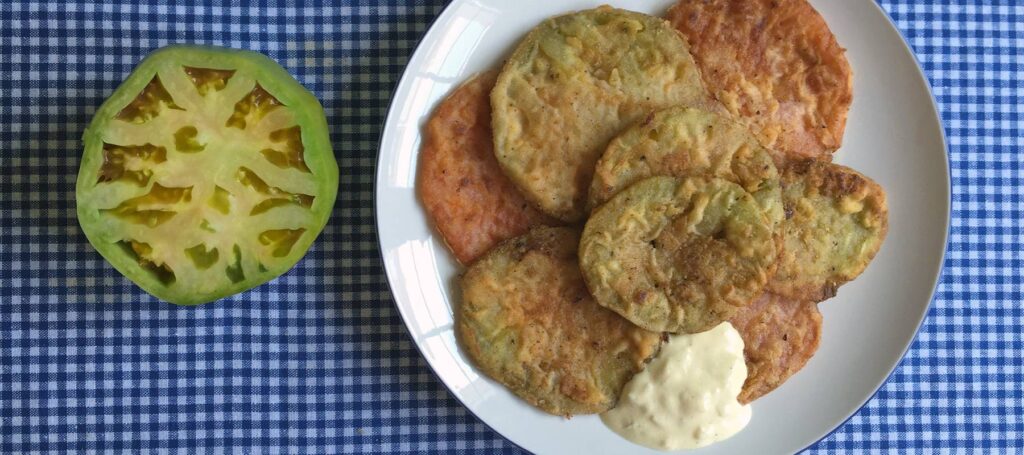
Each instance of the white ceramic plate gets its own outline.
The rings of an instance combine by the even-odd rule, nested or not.
[[[901,359],[925,315],[941,268],[949,219],[949,178],[943,133],[927,83],[908,47],[882,10],[870,0],[813,0],[844,47],[855,73],[854,99],[842,148],[835,158],[877,180],[887,190],[890,207],[890,232],[874,262],[859,279],[841,288],[837,298],[820,305],[824,316],[823,337],[819,352],[798,375],[753,405],[754,416],[748,427],[731,439],[695,452],[700,453],[791,453],[811,445],[842,424],[873,395]],[[414,190],[422,126],[438,101],[471,74],[496,67],[527,31],[548,16],[598,6],[599,0],[534,0],[510,2],[502,0],[456,0],[439,16],[418,47],[397,87],[381,140],[376,181],[376,216],[384,266],[399,310],[415,343],[441,380],[465,406],[504,437],[529,450],[540,453],[647,453],[646,449],[627,442],[603,426],[596,416],[579,416],[569,420],[547,415],[523,403],[500,385],[480,375],[455,344],[452,310],[460,298],[456,281],[460,268],[428,223]],[[672,3],[665,0],[634,0],[616,5],[661,16]]]

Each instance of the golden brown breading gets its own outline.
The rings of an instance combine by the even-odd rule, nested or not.
[[[502,167],[527,198],[543,211],[564,221],[578,221],[586,215],[587,195],[595,164],[610,139],[624,127],[646,116],[650,111],[681,104],[707,104],[711,98],[680,34],[662,19],[606,6],[548,19],[532,30],[517,47],[502,70],[492,95],[495,152]]]
[[[786,220],[781,224],[783,243],[776,274],[768,286],[772,292],[794,299],[819,302],[834,296],[839,286],[859,276],[871,261],[883,243],[888,227],[886,194],[879,184],[852,169],[840,165],[807,159],[792,161],[781,169]]]
[[[841,47],[819,13],[805,0],[680,0],[668,13],[669,21],[688,38],[691,50],[709,88],[730,112],[748,123],[763,144],[777,152],[776,161],[779,165],[789,157],[812,157],[831,161],[831,154],[841,145],[848,111],[852,101],[852,71]]]
[[[740,310],[730,321],[744,339],[744,351],[748,374],[738,399],[742,403],[749,403],[777,388],[804,366],[817,350],[821,336],[822,318],[814,302],[789,299],[769,293],[765,293],[748,306]]]
[[[774,266],[777,241],[770,223],[753,197],[736,184],[717,178],[697,178],[651,177],[635,183],[595,210],[585,226],[580,246],[580,265],[588,286],[598,303],[617,312],[636,324],[649,330],[695,333],[707,330],[728,319],[762,293]]]
[[[662,342],[661,334],[643,330],[594,302],[583,281],[576,256],[579,234],[578,229],[538,227],[522,236],[504,242],[473,264],[462,278],[463,302],[457,309],[457,332],[459,341],[469,356],[485,374],[503,384],[529,403],[549,413],[566,416],[601,412],[611,408],[617,400],[622,388],[657,350]]]
[[[501,170],[494,156],[489,95],[497,76],[497,72],[487,72],[473,77],[455,90],[439,105],[427,124],[424,142],[421,150],[417,186],[418,194],[426,209],[427,214],[457,259],[464,264],[469,263],[501,241],[525,233],[531,226],[556,222],[530,206]]]
[[[783,215],[780,178],[770,153],[749,132],[746,127],[724,114],[706,109],[680,106],[649,114],[645,119],[628,128],[612,140],[597,164],[590,192],[591,208],[600,205],[631,184],[649,176],[662,175],[679,177],[692,176],[714,176],[736,183],[752,194],[762,207],[768,219],[774,224],[781,222]]]

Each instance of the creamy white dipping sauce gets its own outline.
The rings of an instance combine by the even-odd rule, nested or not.
[[[747,371],[743,354],[744,344],[738,332],[727,321],[703,333],[673,335],[649,365],[626,385],[616,407],[600,415],[605,425],[628,440],[654,449],[667,450],[699,448],[730,437],[745,427],[751,418],[751,407],[738,402],[737,397],[747,376]]]

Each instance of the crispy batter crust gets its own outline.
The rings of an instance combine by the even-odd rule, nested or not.
[[[765,145],[778,152],[776,159],[779,164],[791,155],[831,160],[831,154],[841,145],[848,111],[852,101],[852,71],[842,48],[819,13],[805,0],[680,0],[668,13],[669,21],[686,36],[708,87],[729,111],[746,122]]]
[[[782,168],[783,198],[787,219],[781,225],[784,245],[779,258],[777,273],[768,286],[772,292],[794,299],[819,302],[834,296],[839,286],[859,276],[874,257],[885,238],[888,228],[886,195],[880,185],[863,175],[845,166],[813,160],[796,160]]]
[[[817,350],[821,336],[822,318],[814,302],[789,299],[769,293],[766,293],[748,306],[740,310],[730,321],[744,339],[744,351],[748,373],[742,390],[738,398],[741,403],[749,403],[777,388],[802,368]]]
[[[761,294],[774,268],[777,241],[766,217],[752,196],[736,184],[717,178],[697,178],[652,177],[633,184],[593,212],[585,227],[580,246],[580,265],[588,286],[598,303],[617,312],[636,324],[649,330],[695,333],[707,330],[728,319]]]
[[[588,292],[580,274],[576,253],[579,237],[577,229],[538,227],[522,236],[504,242],[473,264],[462,278],[463,302],[457,309],[457,337],[469,356],[484,373],[506,386],[529,403],[551,414],[569,416],[575,414],[597,413],[611,408],[617,400],[622,388],[657,350],[662,340],[661,334],[644,330],[596,304]]]
[[[676,107],[650,114],[614,138],[597,164],[590,192],[591,208],[600,205],[629,185],[647,177],[661,175],[681,177],[690,176],[715,176],[738,184],[754,196],[771,222],[776,225],[783,217],[780,178],[769,151],[759,144],[745,126],[724,115],[711,110],[689,107]]]
[[[531,31],[511,55],[502,71],[492,94],[495,152],[502,167],[528,198],[544,212],[564,221],[578,221],[586,215],[588,191],[595,164],[610,139],[624,127],[646,116],[650,111],[681,104],[707,104],[711,98],[703,83],[683,37],[663,19],[606,6],[548,19]]]
[[[421,150],[417,187],[418,194],[432,222],[456,257],[462,264],[468,264],[501,241],[525,233],[531,226],[555,222],[529,205],[503,173],[494,157],[489,94],[498,74],[492,71],[475,76],[456,89],[439,105],[426,125],[425,140]]]

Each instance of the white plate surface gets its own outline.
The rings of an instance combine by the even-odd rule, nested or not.
[[[823,338],[818,353],[798,375],[754,404],[754,416],[748,427],[732,439],[691,453],[790,453],[806,448],[840,425],[874,394],[903,356],[927,310],[942,263],[949,218],[949,178],[944,137],[928,87],[913,55],[882,10],[870,0],[812,0],[847,51],[855,74],[854,99],[842,148],[835,159],[877,180],[887,190],[890,207],[890,233],[878,256],[859,279],[841,288],[838,297],[820,305],[824,317]],[[548,16],[598,6],[602,1],[572,0],[456,0],[441,14],[417,48],[395,92],[381,140],[376,180],[376,216],[384,266],[399,310],[415,343],[446,387],[479,418],[514,443],[536,453],[656,453],[631,444],[604,427],[596,416],[579,416],[569,420],[547,415],[525,404],[501,386],[478,373],[458,347],[454,338],[452,309],[460,300],[456,281],[459,267],[428,223],[414,190],[422,125],[439,100],[473,73],[496,67],[528,30]],[[635,0],[614,5],[661,16],[672,3],[664,0]]]

